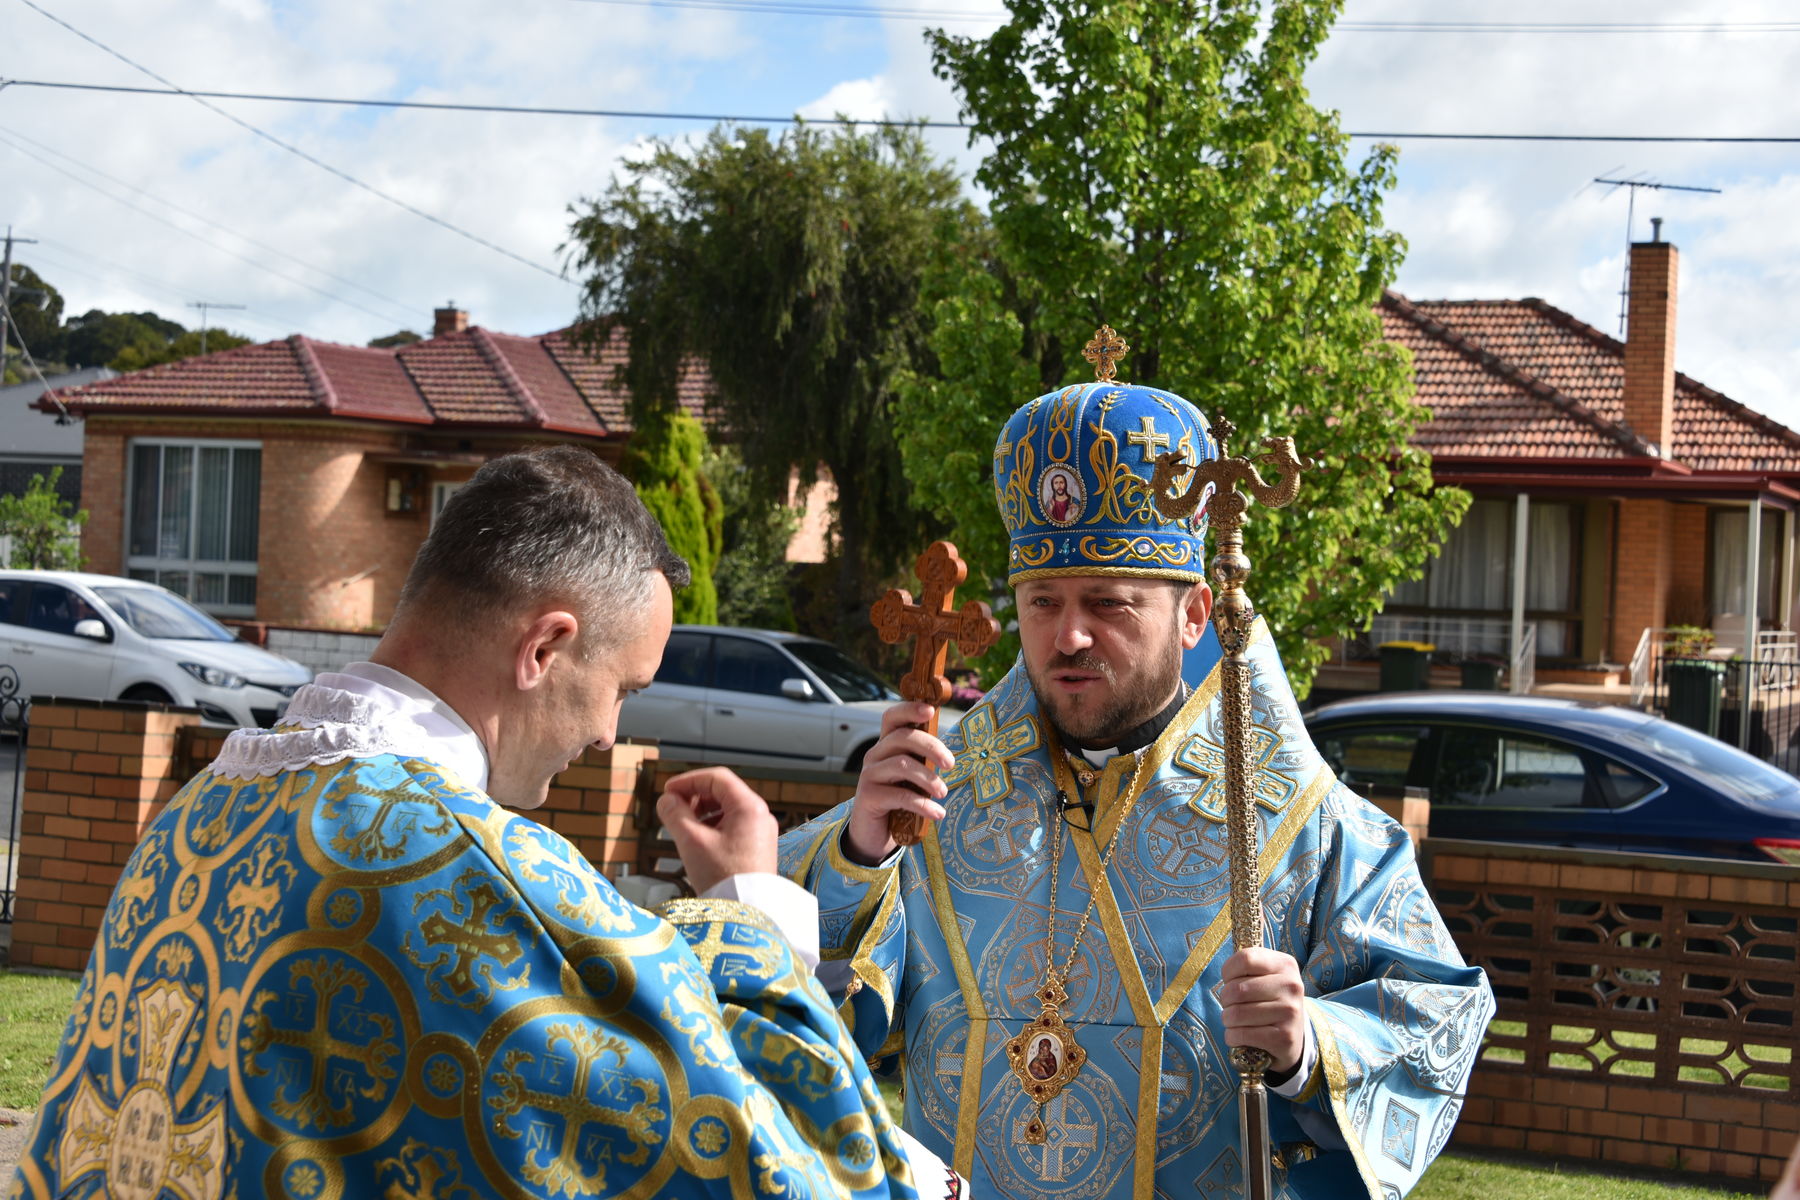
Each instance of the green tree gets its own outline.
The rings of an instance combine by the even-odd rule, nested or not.
[[[60,292],[24,263],[15,263],[12,267],[12,288],[8,306],[13,319],[13,326],[8,330],[7,362],[12,363],[21,345],[41,368],[62,361],[63,347],[62,314],[64,302]]]
[[[628,333],[630,350],[620,376],[637,413],[672,409],[696,362],[705,363],[712,405],[741,454],[755,496],[784,499],[792,472],[809,482],[822,464],[837,487],[833,518],[839,552],[831,598],[838,638],[859,645],[867,628],[867,608],[880,582],[915,554],[936,526],[911,500],[892,428],[896,375],[928,358],[929,318],[918,301],[921,277],[944,231],[962,218],[966,205],[953,172],[931,159],[917,129],[891,128],[868,134],[800,127],[775,138],[763,130],[716,129],[692,152],[658,141],[604,195],[579,207],[571,233],[575,264],[587,272],[582,309],[588,337],[603,339],[616,327]]]
[[[786,550],[799,526],[799,515],[783,501],[771,501],[754,493],[737,449],[730,445],[710,449],[703,462],[703,474],[719,495],[722,511],[722,549],[713,575],[718,594],[718,619],[721,624],[791,630],[796,626],[790,596],[791,565],[786,561]]]
[[[112,364],[128,346],[137,346],[145,354],[158,352],[185,331],[184,327],[150,312],[136,313],[108,313],[95,309],[69,321],[64,330],[64,359],[74,368]]]
[[[1249,593],[1267,616],[1301,695],[1327,652],[1316,639],[1363,628],[1393,585],[1415,576],[1468,504],[1464,492],[1433,489],[1427,456],[1408,441],[1425,412],[1412,402],[1409,356],[1383,341],[1375,306],[1403,255],[1403,239],[1381,225],[1381,200],[1394,181],[1395,148],[1380,145],[1353,165],[1336,114],[1312,107],[1302,82],[1343,0],[1059,0],[1010,0],[1011,19],[987,38],[930,33],[936,70],[957,88],[973,139],[992,143],[975,179],[991,196],[992,241],[965,237],[932,287],[936,370],[911,377],[901,423],[908,473],[922,502],[955,525],[954,535],[980,570],[1001,571],[1003,534],[991,497],[991,439],[1014,407],[1034,393],[1091,376],[1078,351],[1097,325],[1112,324],[1134,348],[1119,377],[1175,391],[1235,424],[1234,451],[1257,450],[1261,437],[1291,433],[1302,453],[1319,461],[1292,509],[1252,512],[1245,547],[1255,566]]]
[[[138,370],[198,356],[202,353],[202,333],[196,330],[181,333],[160,347],[149,347],[142,343],[133,343],[124,347],[108,365],[121,372]],[[215,328],[204,331],[204,353],[209,354],[249,344],[250,338],[222,329]]]
[[[411,330],[402,329],[390,334],[372,339],[366,344],[371,348],[393,348],[413,344],[423,340],[419,334]]]
[[[88,518],[87,510],[72,511],[73,506],[58,496],[56,486],[62,470],[61,466],[52,468],[49,476],[33,475],[23,496],[0,495],[0,537],[10,537],[12,545],[9,567],[15,569],[80,570],[84,561],[80,551],[80,530]]]
[[[718,599],[712,576],[720,556],[722,512],[718,495],[701,471],[706,438],[699,422],[685,413],[650,413],[634,430],[621,464],[622,473],[631,480],[645,506],[660,523],[673,549],[689,562],[693,582],[675,595],[675,620],[679,623],[708,624],[717,621]]]

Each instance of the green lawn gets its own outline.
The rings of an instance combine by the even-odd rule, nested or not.
[[[1489,1160],[1451,1152],[1440,1156],[1409,1196],[1409,1200],[1649,1200],[1760,1200],[1764,1192],[1722,1191],[1689,1184],[1677,1184],[1548,1166]]]
[[[0,970],[0,1107],[35,1110],[74,1002],[78,984],[72,979],[26,975]]]

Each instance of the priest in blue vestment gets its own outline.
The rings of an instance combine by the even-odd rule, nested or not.
[[[782,838],[782,869],[821,899],[822,968],[862,1051],[885,1066],[903,1064],[906,1129],[968,1178],[974,1195],[1062,1200],[1241,1196],[1244,1178],[1231,1046],[1266,1049],[1277,1196],[1381,1200],[1405,1194],[1449,1139],[1494,1001],[1483,974],[1463,962],[1422,882],[1406,832],[1339,782],[1309,740],[1268,630],[1258,622],[1252,647],[1252,784],[1260,835],[1264,945],[1232,949],[1218,669],[1183,680],[1183,653],[1219,649],[1208,622],[1204,504],[1190,518],[1166,519],[1152,501],[1156,459],[1177,452],[1188,467],[1216,456],[1208,424],[1185,399],[1166,391],[1114,381],[1104,352],[1098,379],[1031,399],[1003,427],[992,457],[1022,646],[1021,660],[941,742],[922,731],[923,705],[895,705],[865,762],[855,799]],[[927,817],[923,842],[900,850],[886,828],[895,809]]]
[[[812,972],[817,944],[815,901],[776,873],[775,819],[743,782],[720,768],[677,778],[658,804],[702,897],[670,902],[658,916],[632,906],[562,837],[513,810],[541,805],[553,777],[592,745],[611,745],[621,698],[651,682],[671,626],[671,591],[688,573],[628,484],[586,451],[565,447],[492,461],[450,500],[420,554],[374,661],[323,676],[297,693],[277,729],[233,732],[216,760],[167,804],[135,848],[105,914],[12,1194],[27,1197],[464,1200],[480,1197],[941,1197],[954,1182],[890,1122],[868,1070]]]

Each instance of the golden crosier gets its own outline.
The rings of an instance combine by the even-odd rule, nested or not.
[[[1239,950],[1262,945],[1258,829],[1250,763],[1250,663],[1246,654],[1256,613],[1245,589],[1252,565],[1243,551],[1243,517],[1251,498],[1268,508],[1286,506],[1297,496],[1301,472],[1306,468],[1289,437],[1264,439],[1267,452],[1256,460],[1229,457],[1226,444],[1234,429],[1223,417],[1211,428],[1218,444],[1218,458],[1184,469],[1184,455],[1177,451],[1157,455],[1152,477],[1152,502],[1166,520],[1188,519],[1206,502],[1217,549],[1210,570],[1218,591],[1212,613],[1223,653],[1220,665],[1231,921],[1234,944]],[[1241,1157],[1250,1200],[1269,1200],[1272,1194],[1270,1131],[1264,1075],[1271,1061],[1266,1050],[1237,1046],[1230,1057],[1240,1076]],[[1271,486],[1257,471],[1257,461],[1274,467],[1278,480]],[[1176,493],[1174,481],[1189,468],[1193,472],[1185,491]]]

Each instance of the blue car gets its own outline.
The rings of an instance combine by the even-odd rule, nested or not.
[[[1321,754],[1344,782],[1359,793],[1398,794],[1407,787],[1424,788],[1430,797],[1430,836],[1645,853],[1687,855],[1800,865],[1800,779],[1703,734],[1633,709],[1473,692],[1429,692],[1372,696],[1323,705],[1306,719]]]

